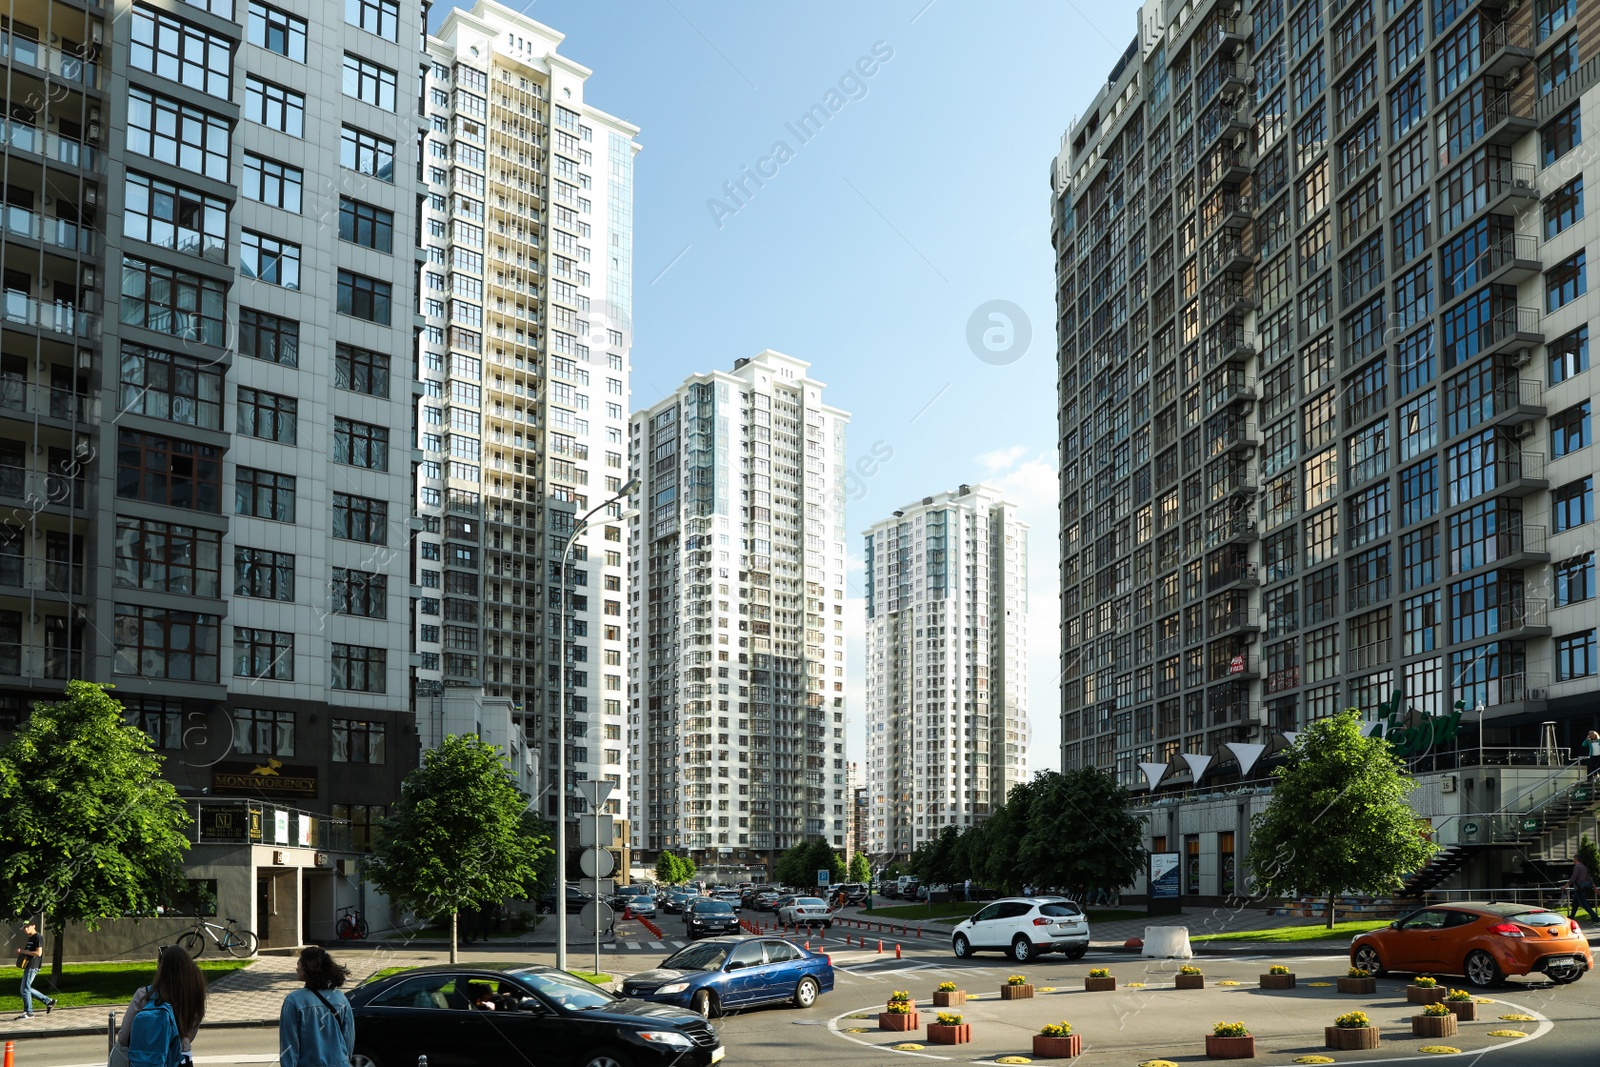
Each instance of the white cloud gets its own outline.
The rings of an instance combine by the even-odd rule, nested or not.
[[[987,470],[991,472],[997,472],[1008,468],[1028,452],[1028,446],[1018,445],[1007,448],[991,451],[978,456],[976,461]]]

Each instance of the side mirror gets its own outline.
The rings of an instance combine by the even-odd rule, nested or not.
[[[726,968],[727,971],[731,972],[735,970],[747,968],[748,964],[742,961],[730,961]]]
[[[531,997],[524,997],[517,1002],[518,1009],[526,1012],[543,1013],[544,1008],[541,1002],[535,998]]]
[[[1390,929],[1400,929],[1400,924],[1399,920],[1395,920],[1388,924]]]

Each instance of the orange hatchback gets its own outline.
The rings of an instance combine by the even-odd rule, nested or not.
[[[1411,913],[1384,928],[1357,935],[1351,943],[1351,964],[1379,976],[1390,970],[1409,973],[1463,975],[1473,986],[1490,987],[1501,984],[1505,976],[1541,973],[1554,983],[1565,984],[1577,981],[1594,965],[1589,945],[1578,924],[1552,911],[1527,904],[1461,902],[1435,905]]]

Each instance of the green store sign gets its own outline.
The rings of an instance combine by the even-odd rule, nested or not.
[[[1403,691],[1395,688],[1390,700],[1378,706],[1379,726],[1374,732],[1388,742],[1396,755],[1402,757],[1418,756],[1457,738],[1465,703],[1457,702],[1450,715],[1424,717],[1418,723],[1408,724],[1402,711]]]

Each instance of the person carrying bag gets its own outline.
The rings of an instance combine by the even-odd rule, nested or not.
[[[187,952],[176,946],[165,946],[159,951],[155,978],[152,983],[136,991],[119,1026],[108,1067],[192,1067],[191,1046],[204,1017],[207,989],[204,977]]]
[[[296,975],[305,986],[290,993],[285,999],[280,1015],[280,1067],[348,1067],[354,1040],[353,1010],[345,996],[336,989],[348,978],[348,970],[334,961],[326,950],[313,946],[303,949],[297,962]]]

